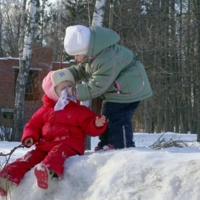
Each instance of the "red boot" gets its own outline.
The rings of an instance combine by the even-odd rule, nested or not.
[[[36,177],[38,186],[39,187],[43,189],[47,189],[48,187],[48,178],[49,176],[48,169],[45,165],[41,164],[38,164],[34,169],[34,173]]]

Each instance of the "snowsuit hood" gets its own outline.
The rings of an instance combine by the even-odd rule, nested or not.
[[[105,28],[98,26],[92,26],[90,27],[91,31],[91,35],[90,44],[88,52],[87,56],[88,55],[90,59],[96,56],[103,50],[112,45],[116,44],[120,39],[119,35],[117,33],[110,29]]]

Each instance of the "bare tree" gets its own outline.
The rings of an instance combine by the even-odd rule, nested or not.
[[[24,105],[25,89],[26,83],[29,73],[30,65],[32,50],[32,42],[34,34],[35,18],[36,14],[36,10],[38,6],[38,0],[24,0],[23,9],[22,21],[20,30],[19,49],[19,71],[16,84],[15,101],[14,113],[13,126],[12,140],[17,141],[21,140],[22,131],[23,133],[24,119]]]
[[[199,56],[195,56],[195,75],[194,77],[195,81],[194,86],[195,84],[194,93],[194,105],[195,119],[194,123],[196,124],[196,131],[194,132],[198,133],[197,141],[200,142],[200,99],[200,85],[199,81],[200,71],[199,67],[200,63],[200,27],[199,28],[200,20],[200,2],[199,0],[195,0],[192,2],[194,2],[193,6],[194,10],[194,14],[195,18],[194,19],[196,30],[197,37],[195,43],[196,41],[195,50],[196,50],[195,54]]]
[[[6,0],[0,2],[0,27],[1,31],[0,36],[0,40],[1,46],[0,44],[1,52],[1,56],[7,57],[6,56],[18,57],[18,44],[19,32],[20,16],[21,4],[18,0],[14,0],[4,1]]]
[[[93,16],[92,23],[93,26],[102,26],[103,22],[104,15],[104,11],[106,0],[96,0],[96,2]],[[101,105],[101,100],[100,98],[96,98],[96,99],[85,101],[87,102],[83,102],[83,104],[87,104],[88,106],[88,107],[92,108],[92,109],[95,113],[100,114],[100,106],[98,105]],[[91,147],[91,140],[89,136],[87,136],[86,141],[87,139],[86,144],[86,149],[90,149]]]
[[[86,26],[95,25],[109,27],[116,31],[120,36],[120,43],[133,51],[137,59],[143,62],[149,78],[153,91],[153,95],[151,99],[141,102],[140,106],[134,116],[134,128],[149,132],[163,132],[172,131],[184,133],[191,131],[191,133],[199,133],[200,125],[200,112],[199,96],[200,82],[199,53],[200,49],[199,24],[199,0],[190,1],[186,0],[165,0],[167,1],[159,0],[149,1],[143,0],[139,1],[121,0],[109,0],[111,1],[99,0],[63,0],[56,3],[48,9],[47,18],[42,22],[41,37],[39,43],[33,42],[38,45],[50,46],[53,50],[53,60],[56,61],[70,60],[72,58],[64,53],[63,48],[63,40],[66,27],[75,24],[81,24]],[[1,11],[0,16],[0,44],[1,56],[10,55],[15,57],[18,53],[17,46],[15,41],[19,36],[19,24],[23,26],[23,21],[18,19],[21,13],[14,12],[20,7],[12,6],[15,4],[7,4],[12,0],[1,0],[6,4],[0,7]],[[100,112],[100,99],[96,98],[92,103],[92,110],[98,113]],[[28,63],[23,61],[24,65]],[[6,10],[7,14],[3,14]]]
[[[92,25],[98,26],[102,26],[103,24],[104,14],[105,10],[106,0],[96,0],[95,8],[93,16]]]
[[[2,21],[3,23],[2,16],[2,6],[0,3],[0,57],[1,57],[5,56],[3,54],[2,41]]]

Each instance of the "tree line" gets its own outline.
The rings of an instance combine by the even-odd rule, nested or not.
[[[200,133],[200,103],[199,99],[200,59],[200,0],[175,0],[107,0],[104,9],[104,15],[103,26],[108,27],[119,33],[120,37],[120,43],[132,50],[138,60],[143,63],[147,72],[153,91],[153,96],[147,100],[142,102],[133,119],[134,125],[133,130],[138,132],[138,130],[150,133],[157,132],[167,132],[186,133],[189,131],[192,133]],[[52,3],[48,0],[44,0],[37,4],[37,10],[33,42],[33,48],[48,46],[53,49],[53,61],[64,61],[72,59],[64,52],[63,43],[66,27],[70,25],[79,24],[89,26],[92,24],[92,20],[95,9],[95,0],[62,0]],[[0,8],[0,57],[19,57],[19,46],[18,39],[20,34],[22,2],[18,0],[1,1]]]

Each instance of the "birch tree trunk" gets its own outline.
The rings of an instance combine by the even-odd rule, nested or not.
[[[96,0],[95,8],[94,11],[93,15],[92,24],[94,26],[102,26],[103,22],[104,15],[104,11],[106,0]],[[102,100],[100,98],[96,98],[91,101],[84,102],[89,104],[88,108],[89,107],[92,108],[92,109],[95,113],[100,114],[101,108],[101,104]],[[87,149],[91,149],[91,139],[88,135],[86,139],[86,144],[85,148]]]
[[[30,65],[32,50],[32,42],[34,34],[35,19],[36,13],[36,9],[38,4],[38,0],[24,0],[23,5],[22,23],[20,28],[19,51],[19,71],[16,83],[15,96],[15,103],[14,112],[13,127],[12,138],[10,138],[14,141],[20,141],[22,135],[24,123],[24,104],[26,84],[29,73]]]
[[[94,26],[101,26],[103,25],[103,21],[104,17],[105,9],[106,0],[96,0],[95,8],[94,10],[92,24]]]
[[[3,22],[2,17],[1,4],[0,5],[0,57],[1,57],[5,56],[3,55],[2,44],[2,24]]]

